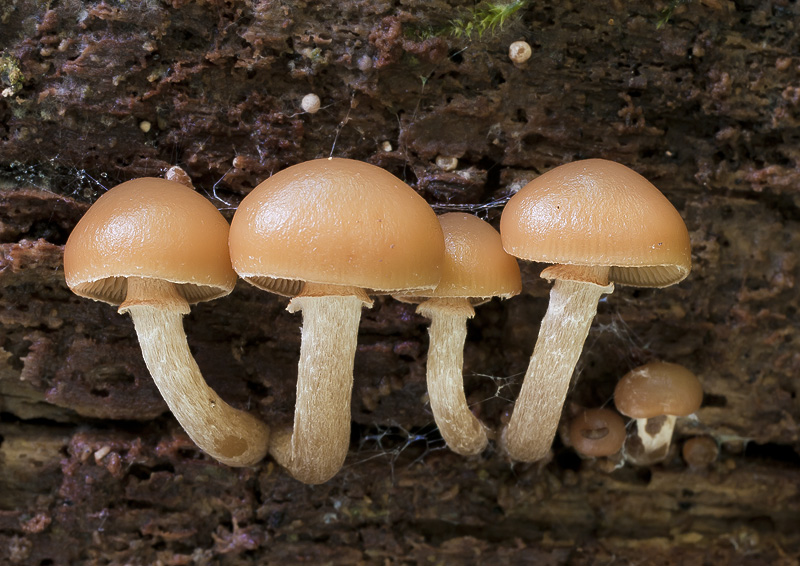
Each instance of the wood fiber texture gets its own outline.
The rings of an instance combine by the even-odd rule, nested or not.
[[[472,18],[474,2],[430,0],[312,2],[189,0],[15,0],[0,3],[0,563],[18,565],[480,564],[651,565],[690,564],[797,565],[800,558],[800,298],[800,5],[794,1],[700,0],[580,2],[530,1],[491,32],[456,36]],[[446,450],[425,401],[427,321],[410,306],[381,296],[362,316],[355,366],[352,441],[343,471],[322,486],[302,486],[268,459],[255,468],[228,469],[201,453],[170,416],[144,366],[131,321],[109,306],[73,296],[63,282],[63,244],[78,219],[107,188],[134,177],[159,175],[178,164],[229,220],[242,197],[268,175],[295,163],[332,154],[378,164],[406,181],[438,211],[471,211],[497,225],[503,202],[527,181],[561,163],[593,156],[622,162],[648,178],[671,200],[686,221],[692,239],[693,271],[684,283],[665,289],[619,288],[601,302],[570,388],[562,425],[576,408],[609,405],[615,384],[630,369],[655,359],[684,364],[700,377],[706,397],[695,418],[679,419],[670,458],[655,466],[613,468],[608,461],[582,460],[557,436],[551,457],[539,464],[512,465],[491,445],[482,455],[465,459]],[[184,321],[190,347],[208,382],[226,401],[279,427],[292,423],[301,317],[285,311],[287,301],[240,282],[229,297],[195,306]],[[495,430],[509,418],[547,303],[549,285],[537,276],[544,266],[525,264],[522,296],[482,305],[469,323],[464,359],[467,400],[481,420]],[[718,441],[721,454],[709,467],[691,467],[680,457],[682,443],[701,434]],[[525,39],[533,48],[532,59],[516,67],[508,58],[508,45]],[[310,92],[322,99],[318,113],[303,113],[299,103]]]

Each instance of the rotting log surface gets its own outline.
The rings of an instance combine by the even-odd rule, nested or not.
[[[531,2],[494,33],[470,40],[447,35],[448,21],[465,17],[472,2],[426,1],[246,2],[18,0],[0,4],[0,561],[13,564],[599,564],[799,564],[800,514],[800,320],[796,282],[800,273],[800,7],[795,1]],[[439,211],[469,209],[496,223],[503,200],[525,181],[556,165],[577,158],[602,157],[626,163],[653,181],[682,212],[693,238],[694,270],[687,281],[665,290],[618,289],[601,304],[569,395],[570,407],[609,403],[616,380],[634,366],[657,358],[683,364],[699,374],[707,396],[696,420],[679,420],[675,446],[695,435],[711,435],[722,445],[719,459],[707,470],[691,470],[676,451],[663,465],[610,471],[606,462],[582,461],[557,439],[550,462],[512,466],[492,449],[470,460],[444,450],[425,402],[426,322],[407,305],[381,298],[362,320],[354,386],[352,446],[344,471],[325,485],[310,488],[295,482],[269,460],[254,469],[227,469],[199,453],[169,415],[144,367],[130,320],[109,307],[74,297],[63,284],[62,247],[74,223],[105,188],[179,164],[228,217],[242,196],[274,170],[329,153],[373,162],[404,178]],[[275,424],[291,421],[300,320],[284,311],[286,302],[242,284],[227,298],[195,307],[185,322],[190,344],[209,382],[228,401]],[[467,397],[483,421],[496,428],[508,415],[546,306],[548,286],[538,279],[539,265],[524,266],[524,296],[481,306],[470,326],[465,355]],[[515,68],[505,51],[518,38],[534,46],[531,61]],[[309,91],[320,95],[322,111],[302,114],[298,102]],[[436,156],[459,158],[457,171],[444,171],[435,165]]]

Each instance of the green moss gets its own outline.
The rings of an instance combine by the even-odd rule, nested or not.
[[[430,26],[422,28],[409,28],[410,33],[418,39],[422,40],[434,37],[448,36],[453,38],[471,40],[476,38],[480,39],[486,34],[493,34],[499,30],[526,5],[528,0],[515,0],[509,3],[499,3],[487,1],[478,4],[469,10],[461,17],[447,21],[446,25],[438,27]]]
[[[0,56],[0,84],[3,88],[0,94],[3,97],[10,97],[16,94],[23,87],[24,81],[24,77],[19,65],[18,59],[11,55],[4,52]]]
[[[657,29],[661,29],[663,27],[669,22],[678,6],[688,3],[689,0],[670,0],[669,4],[665,8],[660,11],[656,26]]]
[[[457,38],[471,39],[475,36],[480,39],[486,33],[495,33],[498,29],[502,29],[506,22],[513,16],[526,4],[528,0],[516,0],[507,4],[487,2],[482,3],[470,10],[466,17],[452,20],[449,23],[448,35]]]

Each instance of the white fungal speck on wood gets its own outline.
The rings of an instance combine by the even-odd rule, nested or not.
[[[319,111],[321,106],[321,102],[319,96],[313,93],[309,93],[304,96],[301,101],[301,106],[302,110],[308,113],[313,114]]]
[[[532,56],[532,48],[526,41],[516,41],[510,44],[508,54],[511,61],[515,64],[521,64],[526,62]]]

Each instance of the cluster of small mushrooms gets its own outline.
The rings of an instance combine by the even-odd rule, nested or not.
[[[372,305],[371,294],[389,294],[401,301],[418,303],[417,312],[431,320],[427,376],[430,405],[437,425],[450,450],[472,456],[484,450],[492,434],[467,406],[461,373],[467,320],[475,315],[474,307],[494,297],[509,298],[522,291],[517,259],[550,263],[541,276],[554,281],[550,301],[510,422],[495,438],[511,460],[533,462],[546,457],[556,433],[570,380],[601,296],[612,292],[615,284],[662,288],[685,279],[691,268],[689,234],[678,212],[654,186],[629,168],[600,158],[574,162],[540,175],[511,198],[502,214],[499,233],[483,220],[469,214],[451,213],[438,216],[411,187],[381,168],[351,159],[327,158],[297,164],[271,176],[242,200],[230,225],[210,202],[194,191],[186,173],[173,167],[164,178],[143,178],[125,182],[100,197],[76,226],[66,245],[64,260],[67,285],[78,295],[119,306],[119,312],[131,314],[148,369],[173,414],[195,443],[215,459],[230,466],[251,466],[269,454],[295,478],[310,485],[325,482],[339,472],[349,448],[353,368],[361,310]],[[190,304],[230,294],[238,276],[262,290],[289,297],[289,312],[301,311],[303,319],[294,422],[290,430],[274,430],[251,414],[231,407],[209,388],[187,346],[182,320]],[[647,464],[663,459],[676,417],[696,411],[703,394],[695,377],[692,396],[674,390],[661,370],[673,364],[651,364],[649,369],[635,370],[620,382],[616,395],[617,409],[637,420],[637,432],[630,435],[632,461]],[[621,417],[605,420],[586,410],[570,436],[575,449],[589,456],[617,453],[625,437]],[[612,452],[582,447],[602,438],[619,443]],[[688,370],[672,381],[690,382]]]

